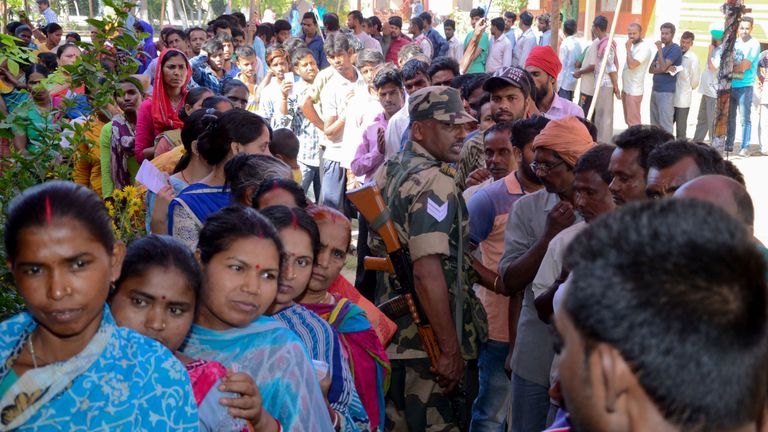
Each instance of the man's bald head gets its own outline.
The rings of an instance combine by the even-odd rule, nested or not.
[[[704,175],[691,180],[682,185],[674,194],[674,197],[682,198],[687,197],[709,202],[723,209],[736,218],[741,221],[752,231],[754,223],[754,207],[750,196],[745,187],[733,179],[722,175]]]

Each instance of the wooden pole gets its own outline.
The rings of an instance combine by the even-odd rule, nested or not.
[[[89,0],[88,2],[89,12],[89,18],[93,18],[94,17],[93,6],[93,0]]]
[[[585,40],[588,44],[592,42],[591,28],[595,9],[595,0],[586,0],[585,6],[584,19],[584,36]]]
[[[559,40],[561,24],[560,15],[560,0],[552,0],[551,6],[551,20],[550,27],[551,35],[550,44],[553,49],[555,53],[559,53]]]
[[[162,29],[165,16],[165,6],[166,0],[161,0],[161,4],[160,23],[159,25]]]
[[[611,27],[606,52],[601,62],[597,81],[596,82],[596,87],[592,102],[590,105],[589,111],[587,114],[586,119],[591,119],[594,112],[596,103],[601,89],[607,63],[609,55],[608,54],[612,48],[619,14],[623,0],[617,0],[617,2]],[[610,103],[614,103],[612,98]],[[617,54],[614,51],[614,56]]]

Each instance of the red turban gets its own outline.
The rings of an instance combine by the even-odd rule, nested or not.
[[[526,67],[531,66],[538,67],[552,77],[557,78],[562,68],[562,65],[556,53],[549,45],[545,46],[535,46],[530,52],[525,63]]]

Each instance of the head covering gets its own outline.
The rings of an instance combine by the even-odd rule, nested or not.
[[[414,92],[409,98],[409,114],[412,121],[432,119],[453,124],[463,124],[477,121],[475,118],[466,113],[459,91],[453,88],[441,86],[431,86]]]
[[[492,92],[511,85],[520,88],[526,98],[531,96],[531,92],[534,87],[532,83],[532,79],[529,73],[522,68],[509,66],[507,67],[503,67],[494,73],[492,77],[485,81],[483,85],[483,90],[490,92]]]
[[[183,83],[181,93],[181,100],[185,99],[187,92],[187,85],[192,75],[192,71],[189,62],[184,54],[180,51],[175,49],[170,48],[164,50],[158,58],[153,89],[151,110],[155,135],[168,130],[181,128],[183,123],[178,116],[178,108],[182,106],[180,102],[178,107],[173,107],[166,91],[163,76],[163,62],[166,56],[171,52],[176,52],[180,54],[185,61],[187,69],[187,74]]]
[[[526,67],[531,66],[538,67],[552,77],[557,78],[562,68],[562,65],[557,55],[551,46],[535,46],[530,52],[525,63]]]
[[[722,39],[724,34],[723,23],[714,23],[709,26],[709,31],[711,35],[714,39]]]
[[[569,166],[573,167],[581,156],[594,146],[594,142],[585,125],[576,116],[570,116],[557,120],[550,121],[540,133],[534,138],[533,145],[534,150],[541,148],[551,150],[557,153]]]
[[[142,20],[137,21],[137,23],[141,28],[143,33],[147,33],[148,35],[144,40],[143,48],[143,52],[147,54],[150,59],[157,57],[157,49],[155,44],[153,41],[153,29],[151,25],[147,22]]]

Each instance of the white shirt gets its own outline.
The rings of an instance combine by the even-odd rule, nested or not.
[[[409,109],[409,99],[406,94],[404,106],[390,118],[385,133],[385,158],[388,158],[400,152],[402,138],[410,122]]]
[[[575,90],[578,79],[572,76],[575,69],[575,64],[582,51],[582,47],[578,39],[573,35],[567,37],[560,46],[559,51],[560,60],[563,68],[560,73],[557,80],[559,88],[569,91]]]
[[[516,66],[521,68],[525,68],[525,62],[530,52],[537,44],[537,38],[532,28],[528,28],[518,39],[513,51],[512,66]]]
[[[617,72],[617,69],[615,61],[615,55],[616,53],[612,43],[609,46],[610,41],[607,42],[604,54],[608,56],[603,76],[602,87],[605,88],[612,88],[613,84],[609,74]],[[595,78],[598,78],[599,70],[602,64],[603,57],[600,57],[600,41],[595,45],[596,49],[597,61],[595,71]]]
[[[454,34],[454,37],[448,41],[449,45],[447,55],[455,60],[459,63],[461,63],[464,51],[464,47],[462,42]]]
[[[490,43],[489,53],[486,62],[486,73],[493,73],[505,66],[510,66],[512,63],[512,45],[508,39],[503,33],[498,38],[492,39]]]
[[[46,20],[47,24],[54,23],[58,23],[58,18],[55,12],[49,6],[42,14]]]
[[[594,39],[588,49],[584,57],[582,64],[582,70],[590,65],[595,65],[595,71],[583,74],[581,77],[581,81],[580,92],[585,95],[593,96],[595,88],[596,74],[599,65],[597,61],[597,54],[599,39]]]
[[[355,34],[355,36],[362,44],[364,48],[369,49],[373,49],[381,53],[382,53],[382,49],[380,43],[366,32],[360,32],[359,34]]]
[[[713,66],[714,70],[710,70],[709,65],[704,65],[698,89],[700,94],[713,98],[717,98],[718,80],[718,74],[722,53],[722,44],[712,50],[711,56],[709,59],[709,63]]]
[[[631,49],[631,57],[640,63],[636,68],[630,69],[627,63],[624,65],[622,73],[622,91],[631,96],[642,96],[644,93],[644,82],[647,75],[647,72],[653,53],[649,45],[646,42],[642,41],[633,45]]]
[[[422,51],[427,58],[432,58],[433,49],[431,41],[427,38],[425,34],[422,34],[415,38],[413,42],[417,44],[422,50]]]
[[[324,117],[324,121],[331,117],[335,117],[339,118],[346,117],[347,108],[350,95],[357,91],[367,91],[367,85],[363,78],[361,73],[355,69],[355,72],[357,77],[356,81],[349,81],[336,71],[333,76],[324,87],[321,93],[320,99]],[[323,158],[332,161],[340,162],[348,158],[351,160],[357,148],[347,149],[343,147],[343,134],[338,134],[333,140],[328,142]],[[349,157],[344,154],[348,152],[352,152]]]
[[[677,73],[676,90],[674,96],[674,107],[679,108],[691,108],[692,91],[699,86],[700,81],[699,60],[690,48],[683,56],[682,61],[681,70]]]

